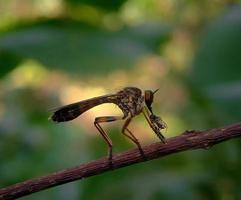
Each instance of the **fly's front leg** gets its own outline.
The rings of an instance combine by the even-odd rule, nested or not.
[[[163,129],[167,127],[165,123],[160,119],[162,118],[155,116],[152,112],[151,114],[149,113],[147,108],[145,106],[142,112],[143,113],[145,118],[152,129],[158,137],[163,143],[166,143],[165,137],[161,134],[160,129]]]
[[[122,117],[110,116],[104,116],[102,117],[96,117],[94,123],[95,126],[108,145],[109,150],[108,151],[108,157],[110,165],[112,165],[112,142],[108,135],[106,133],[102,128],[100,125],[100,123],[106,122],[110,122],[122,119]]]
[[[127,119],[124,124],[122,128],[122,131],[123,135],[124,135],[134,142],[137,146],[142,156],[145,157],[143,150],[141,147],[141,146],[138,140],[131,131],[127,128],[130,123],[132,119],[131,117]],[[128,133],[125,132],[127,131]]]

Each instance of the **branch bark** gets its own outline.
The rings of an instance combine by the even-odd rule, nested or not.
[[[163,157],[172,154],[188,150],[199,149],[208,149],[214,145],[233,138],[241,137],[241,123],[231,125],[221,128],[204,131],[186,131],[179,136],[168,139],[166,145],[160,142],[156,143],[143,147],[145,158],[141,155],[138,149],[133,149],[117,155],[113,156],[113,164],[111,168],[109,164],[107,158],[104,158],[90,162],[86,164],[82,164],[76,167],[53,173],[42,177],[36,178],[7,187],[0,190],[0,199],[14,199],[49,188],[66,183],[82,179],[88,177],[92,176],[123,167],[142,162]]]

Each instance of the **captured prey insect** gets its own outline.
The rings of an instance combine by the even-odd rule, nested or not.
[[[154,132],[163,143],[165,143],[165,137],[161,134],[160,130],[167,128],[166,123],[159,117],[155,115],[152,110],[152,106],[154,95],[158,90],[154,91],[149,90],[145,90],[143,95],[139,88],[133,87],[126,87],[114,94],[105,95],[81,101],[71,104],[55,109],[53,115],[49,118],[56,122],[61,122],[73,120],[86,111],[98,105],[106,103],[113,103],[117,105],[123,112],[123,116],[106,116],[96,117],[94,123],[95,126],[108,145],[109,149],[108,153],[109,159],[110,164],[112,164],[112,142],[108,135],[102,128],[100,124],[104,122],[110,122],[118,120],[122,120],[126,119],[121,131],[123,135],[127,137],[135,143],[139,149],[141,154],[144,156],[144,154],[140,144],[138,140],[134,135],[128,128],[132,118],[141,113],[143,113],[145,118],[150,126]]]

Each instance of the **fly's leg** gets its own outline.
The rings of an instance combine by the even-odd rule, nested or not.
[[[154,132],[155,130],[154,126],[150,120],[148,110],[147,112],[147,108],[146,110],[144,106],[144,110],[142,112],[145,118],[149,125],[153,130]]]
[[[160,129],[162,129],[166,128],[166,124],[165,124],[161,121],[159,120],[161,119],[153,114],[150,114],[146,108],[144,107],[143,111],[142,112],[149,125],[158,137],[163,143],[166,143],[166,141],[165,137],[161,134]]]
[[[112,142],[108,135],[107,134],[102,128],[100,125],[100,123],[106,122],[110,122],[122,119],[121,117],[111,116],[104,116],[102,117],[96,117],[94,123],[95,126],[101,135],[104,139],[108,146],[108,154],[109,164],[112,165]]]
[[[142,156],[145,157],[144,152],[138,140],[131,131],[127,128],[130,123],[132,119],[131,117],[127,119],[124,124],[122,128],[122,131],[123,135],[124,135],[134,142],[137,146]]]

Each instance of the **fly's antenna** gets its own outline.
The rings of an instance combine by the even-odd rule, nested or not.
[[[155,94],[158,90],[159,92],[159,88],[157,89],[152,93]]]

